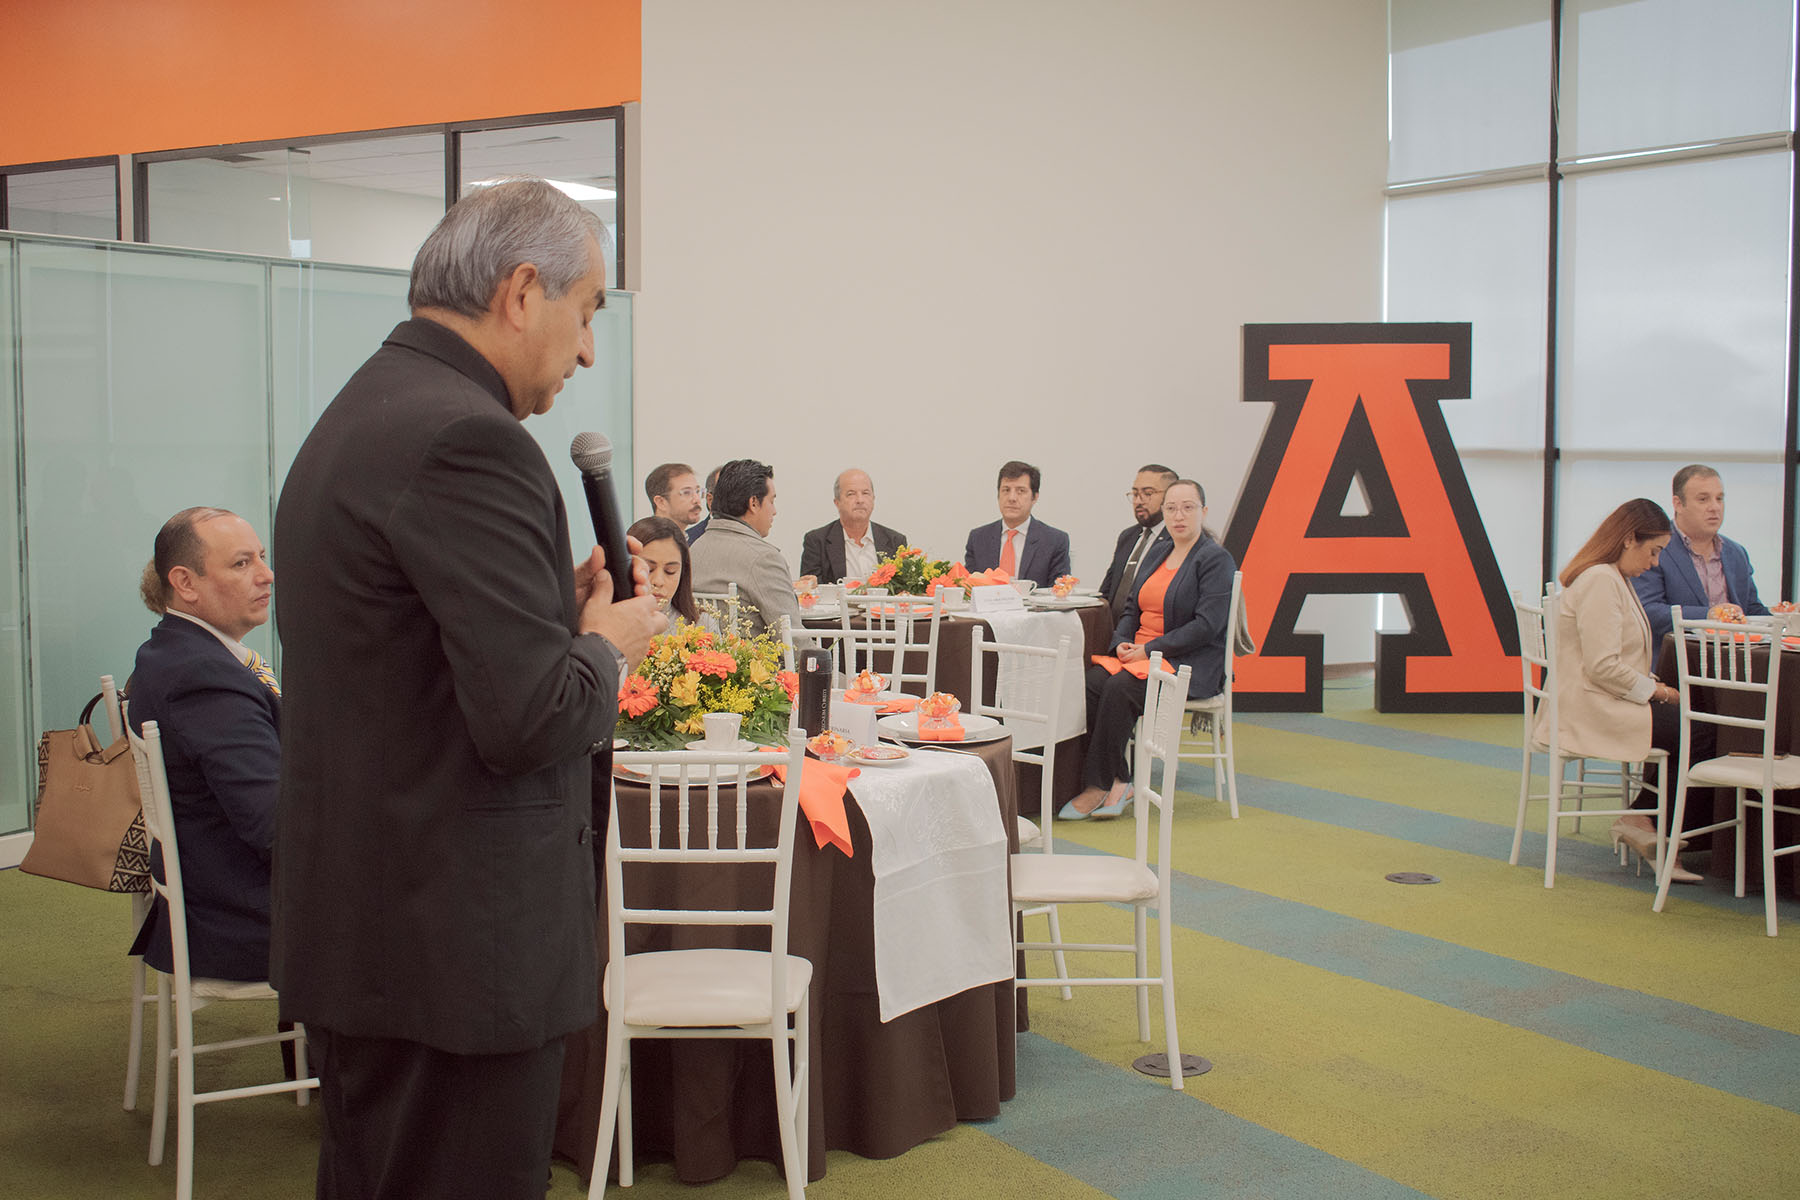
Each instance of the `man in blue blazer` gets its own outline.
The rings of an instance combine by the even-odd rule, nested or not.
[[[1163,496],[1168,486],[1179,478],[1178,473],[1163,465],[1152,463],[1140,468],[1135,477],[1129,496],[1135,518],[1133,525],[1122,531],[1117,540],[1113,557],[1100,585],[1100,594],[1107,599],[1113,614],[1122,615],[1126,602],[1135,591],[1135,583],[1145,556],[1153,546],[1168,543],[1170,538],[1161,513]]]
[[[965,549],[964,564],[971,573],[1001,566],[1015,579],[1029,579],[1043,587],[1051,586],[1059,576],[1070,573],[1070,548],[1068,534],[1030,517],[1040,489],[1041,472],[1034,466],[1015,460],[1001,466],[998,477],[998,503],[1002,519],[970,531]]]
[[[1672,479],[1674,537],[1662,553],[1658,564],[1634,578],[1632,582],[1648,616],[1656,645],[1673,629],[1672,607],[1680,607],[1687,618],[1703,616],[1716,604],[1735,603],[1748,615],[1767,615],[1768,609],[1758,598],[1747,553],[1742,546],[1718,533],[1724,517],[1724,489],[1718,471],[1701,463],[1682,467]]]
[[[130,723],[139,733],[147,720],[159,725],[183,874],[191,971],[197,977],[263,981],[269,975],[270,867],[280,763],[279,730],[281,703],[272,673],[240,639],[267,620],[273,579],[262,545],[248,522],[220,508],[189,508],[171,517],[158,534],[141,588],[146,605],[164,616],[138,652],[128,693]],[[157,971],[172,971],[168,913],[159,898],[133,946]]]

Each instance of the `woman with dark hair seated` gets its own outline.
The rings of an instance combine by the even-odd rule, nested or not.
[[[683,528],[667,517],[652,516],[635,522],[627,531],[628,537],[636,539],[642,548],[638,556],[646,564],[650,589],[671,621],[677,616],[690,623],[699,622],[700,615],[692,594],[689,546]]]
[[[1119,816],[1129,801],[1131,769],[1125,751],[1136,721],[1143,713],[1150,654],[1159,651],[1169,668],[1190,667],[1189,697],[1205,698],[1222,691],[1227,651],[1225,640],[1236,563],[1205,529],[1205,492],[1195,480],[1177,480],[1165,489],[1162,513],[1171,542],[1153,544],[1145,556],[1122,617],[1113,634],[1114,656],[1096,656],[1087,673],[1088,742],[1085,789],[1057,813],[1062,821]]]
[[[1607,517],[1557,576],[1562,588],[1556,626],[1556,691],[1559,750],[1563,755],[1626,762],[1639,762],[1654,748],[1668,751],[1671,778],[1678,776],[1680,747],[1679,691],[1649,674],[1654,650],[1650,623],[1630,580],[1655,566],[1672,533],[1670,519],[1656,502],[1641,498],[1625,502]],[[1656,829],[1649,816],[1630,815],[1617,819],[1610,831],[1614,844],[1625,843],[1654,866]],[[1693,730],[1694,752],[1701,759],[1713,756],[1713,726],[1701,722]],[[1533,740],[1549,743],[1547,706],[1541,712]],[[1680,867],[1678,859],[1671,874],[1675,882],[1697,883],[1701,877]],[[1645,788],[1631,807],[1654,811],[1655,793]]]

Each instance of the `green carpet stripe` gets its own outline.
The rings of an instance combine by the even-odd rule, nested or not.
[[[1247,714],[1234,718],[1237,723],[1306,734],[1335,741],[1384,750],[1401,752],[1460,762],[1471,765],[1517,770],[1521,760],[1518,746],[1508,748],[1456,737],[1373,725],[1314,714]]]
[[[1208,1105],[1192,1093],[1176,1093],[1165,1084],[1091,1059],[1071,1047],[1028,1033],[1017,1040],[1019,1078],[1031,1081],[983,1128],[988,1134],[1120,1200],[1192,1200],[1195,1196],[1228,1200],[1398,1200],[1423,1194],[1354,1164]]]
[[[1372,983],[1774,1107],[1800,1113],[1800,1088],[1793,1073],[1800,1062],[1800,1036],[1625,988],[1618,987],[1178,872],[1172,901],[1182,927],[1340,975]]]
[[[1512,827],[1272,779],[1249,777],[1239,774],[1240,809],[1259,808],[1306,820],[1486,858],[1505,860],[1510,854]],[[1610,846],[1571,838],[1566,829],[1558,847],[1558,874],[1654,894],[1655,882],[1651,875],[1622,871]],[[1764,908],[1760,894],[1737,899],[1725,886],[1700,886],[1680,888],[1679,899],[1704,903],[1748,916],[1760,914]],[[1527,829],[1521,847],[1521,871],[1529,864],[1541,873],[1547,839],[1545,834]],[[1778,916],[1782,922],[1800,919],[1800,902],[1778,896]],[[1195,803],[1212,803],[1209,778],[1200,780],[1209,786],[1192,790]],[[1541,825],[1545,819],[1542,805],[1534,805],[1527,817]],[[1186,775],[1182,775],[1180,792],[1189,793]]]

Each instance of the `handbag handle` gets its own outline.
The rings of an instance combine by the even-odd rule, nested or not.
[[[103,747],[96,736],[90,723],[92,713],[103,697],[103,693],[98,693],[86,703],[78,719],[74,749],[78,757],[94,763],[110,762],[129,745],[128,738],[120,737],[113,746]]]

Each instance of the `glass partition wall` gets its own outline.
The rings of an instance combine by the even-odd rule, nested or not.
[[[0,232],[0,484],[17,499],[0,542],[0,837],[27,828],[36,781],[35,740],[44,729],[70,727],[105,673],[123,681],[154,619],[137,597],[138,581],[161,523],[180,508],[205,503],[242,513],[269,544],[279,617],[281,547],[271,542],[273,509],[287,466],[317,415],[405,313],[405,272]],[[615,445],[615,476],[631,486],[631,296],[613,292],[595,321],[596,365],[569,380],[552,411],[529,422],[562,486],[579,558],[590,544],[580,482],[567,453],[577,432],[603,431]],[[245,639],[279,666],[279,643],[267,625]]]

